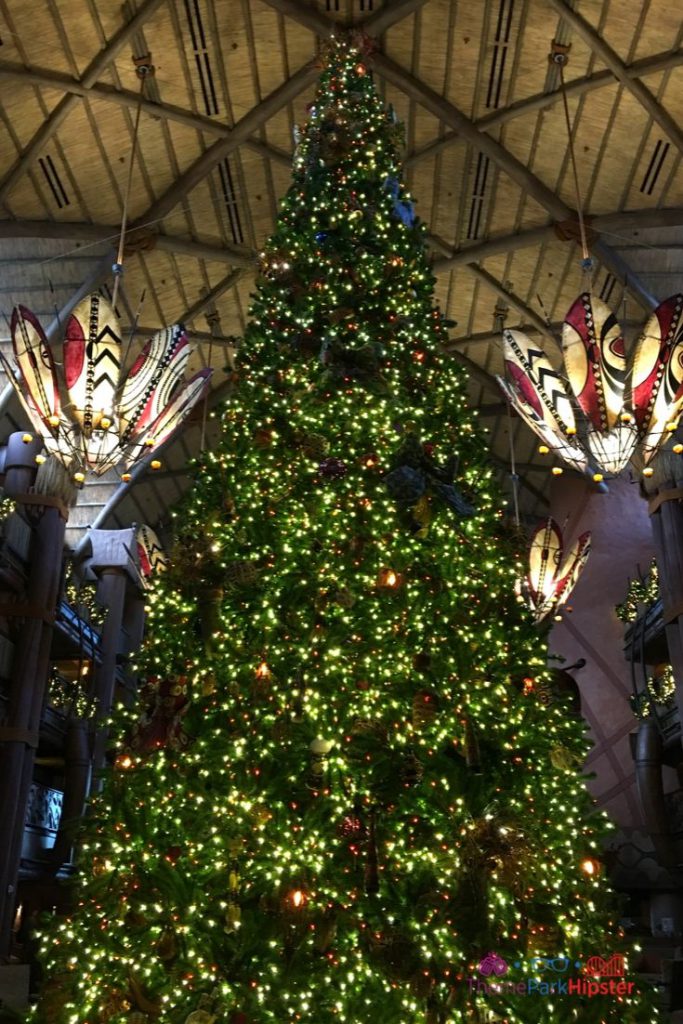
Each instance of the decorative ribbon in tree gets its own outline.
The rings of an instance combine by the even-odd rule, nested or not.
[[[676,427],[683,405],[683,295],[679,294],[663,301],[648,319],[630,357],[626,356],[621,330],[614,314],[603,302],[586,292],[576,300],[565,317],[563,332],[564,372],[580,414],[578,426],[572,399],[559,371],[554,369],[543,352],[521,331],[504,330],[504,357],[507,380],[497,379],[510,403],[546,446],[573,468],[583,472],[593,465],[593,476],[600,479],[602,473],[619,474],[638,448],[646,468],[660,445]]]
[[[56,362],[49,341],[34,313],[20,305],[13,310],[11,324],[13,347],[19,374],[19,380],[3,357],[4,368],[48,453],[57,457],[68,469],[81,471],[88,469],[99,475],[123,461],[127,469],[152,449],[159,448],[183,422],[203,393],[212,370],[203,368],[187,382],[183,376],[192,350],[182,324],[160,329],[145,346],[128,373],[121,379],[121,334],[118,320],[110,304],[95,292],[78,304],[67,320],[63,346],[63,379],[58,375]]]
[[[564,551],[564,542],[560,528],[552,518],[548,518],[536,531],[532,538],[529,553],[529,565],[527,583],[530,604],[539,622],[551,613],[556,612],[568,599],[586,563],[590,550],[590,532],[582,533],[565,556]]]

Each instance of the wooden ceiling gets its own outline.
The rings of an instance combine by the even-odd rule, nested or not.
[[[123,286],[118,307],[123,324],[140,323],[130,356],[155,327],[182,318],[201,341],[195,363],[214,365],[213,403],[225,393],[230,344],[243,333],[258,251],[273,228],[279,198],[289,186],[294,125],[304,121],[317,76],[318,42],[340,25],[359,24],[375,40],[374,73],[379,89],[407,126],[406,175],[421,217],[429,226],[440,305],[455,322],[450,351],[469,367],[472,402],[478,406],[504,481],[509,475],[510,435],[520,469],[522,510],[542,512],[550,474],[527,427],[508,417],[492,377],[501,368],[500,325],[526,327],[558,361],[558,325],[584,282],[576,242],[576,201],[557,66],[547,61],[553,39],[571,46],[565,75],[584,207],[590,221],[595,291],[620,313],[629,340],[655,302],[681,289],[683,265],[683,24],[676,5],[666,0],[345,0],[128,0],[122,5],[86,0],[0,0],[0,306],[6,314],[20,300],[56,328],[77,295],[112,286],[111,270],[121,218],[140,82],[132,59],[149,53],[156,73],[145,81],[138,154],[133,174]],[[157,521],[186,485],[183,464],[201,441],[198,425],[166,450],[164,471],[120,490],[115,479],[85,488],[70,540],[75,543],[88,522],[114,526],[137,520]],[[3,406],[7,430],[21,415],[8,399]],[[7,330],[1,327],[0,344],[7,349]]]

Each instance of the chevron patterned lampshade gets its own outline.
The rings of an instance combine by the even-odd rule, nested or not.
[[[599,481],[603,473],[617,475],[638,451],[647,475],[653,471],[646,465],[676,428],[683,406],[683,294],[676,294],[660,304],[647,321],[629,359],[615,314],[599,299],[585,291],[575,300],[565,318],[563,330],[564,370],[555,370],[543,351],[520,330],[503,331],[505,378],[497,378],[508,401],[544,444],[542,450],[553,452],[575,470],[591,473]]]
[[[121,334],[118,320],[110,304],[98,294],[92,294],[77,305],[67,321],[63,343],[63,375],[58,372],[58,364],[39,321],[30,310],[20,305],[12,312],[11,329],[17,376],[1,355],[8,376],[48,453],[55,456],[81,481],[87,470],[99,475],[122,462],[127,469],[166,442],[192,410],[204,392],[212,370],[202,369],[187,382],[183,377],[192,350],[182,324],[163,328],[147,343],[125,377],[121,375]]]

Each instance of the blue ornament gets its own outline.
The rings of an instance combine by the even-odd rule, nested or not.
[[[398,179],[394,177],[389,177],[384,181],[384,186],[390,194],[394,201],[393,206],[395,216],[408,228],[413,227],[416,219],[412,201],[402,200],[399,198],[400,190],[400,183]]]
[[[385,475],[384,482],[392,498],[398,501],[413,505],[422,497],[426,489],[426,483],[424,475],[418,470],[406,465],[402,465]]]

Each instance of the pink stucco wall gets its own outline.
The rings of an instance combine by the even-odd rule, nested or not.
[[[587,786],[599,805],[621,827],[638,827],[641,823],[629,737],[638,725],[628,703],[631,686],[630,667],[623,654],[624,627],[613,609],[626,595],[628,580],[637,574],[639,567],[646,572],[653,555],[651,535],[646,504],[639,495],[637,486],[624,478],[609,482],[609,493],[600,493],[590,484],[569,475],[552,482],[551,513],[563,530],[567,543],[588,528],[592,535],[592,550],[582,577],[569,601],[571,609],[551,633],[550,650],[565,657],[567,666],[584,657],[587,665],[574,673],[581,691],[583,712],[593,744],[585,768],[596,776]]]

